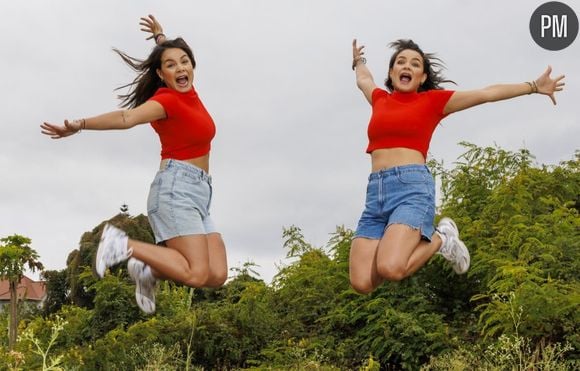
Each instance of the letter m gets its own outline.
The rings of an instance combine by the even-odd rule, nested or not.
[[[561,17],[560,21],[557,15],[552,15],[553,19],[553,28],[552,30],[553,38],[562,38],[562,37],[566,38],[567,36],[567,15],[562,15],[562,19]]]

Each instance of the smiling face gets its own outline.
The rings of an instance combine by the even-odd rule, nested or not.
[[[393,66],[389,69],[389,74],[394,90],[401,92],[416,92],[422,83],[426,81],[427,75],[424,71],[424,62],[421,54],[414,50],[408,49],[403,49],[396,57]]]
[[[179,48],[167,48],[163,53],[161,57],[161,68],[157,69],[157,73],[167,87],[183,93],[191,90],[193,81],[193,67],[192,62],[187,53],[183,50]]]

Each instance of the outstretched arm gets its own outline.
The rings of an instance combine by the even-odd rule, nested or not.
[[[153,39],[157,45],[162,43],[166,40],[166,36],[163,32],[163,28],[157,20],[153,15],[150,14],[146,17],[141,17],[140,20],[141,20],[139,24],[142,26],[141,31],[152,34],[145,39]]]
[[[466,109],[480,104],[509,99],[527,94],[537,93],[549,96],[555,106],[556,103],[555,92],[563,90],[565,83],[561,80],[566,76],[562,75],[555,78],[549,77],[553,69],[549,65],[545,72],[535,81],[515,84],[503,84],[493,85],[482,89],[467,91],[458,91],[453,94],[444,108],[444,113],[448,114]]]
[[[356,80],[358,88],[362,91],[365,97],[370,104],[372,104],[372,91],[377,87],[373,79],[372,75],[366,66],[366,60],[363,55],[364,55],[363,46],[357,47],[357,39],[354,39],[352,44],[353,52],[353,60],[352,67],[356,74]]]
[[[154,121],[166,118],[166,114],[162,105],[155,101],[148,101],[133,109],[113,111],[93,117],[75,120],[65,120],[63,125],[52,124],[47,122],[40,125],[42,134],[48,135],[53,139],[58,139],[70,136],[83,130],[104,130],[127,129],[137,125]]]

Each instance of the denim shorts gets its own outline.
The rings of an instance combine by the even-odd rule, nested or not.
[[[206,234],[217,232],[210,215],[209,211],[212,195],[211,177],[203,170],[186,162],[170,159],[156,175],[151,185],[147,203],[148,218],[155,236],[156,243],[160,243],[175,237],[187,235]]]
[[[426,165],[404,165],[374,172],[370,174],[367,189],[365,207],[357,227],[354,238],[360,237],[372,239],[381,239],[387,227],[392,224],[403,224],[420,231],[423,239],[430,241],[434,231],[433,223],[435,214],[435,186],[433,177]]]

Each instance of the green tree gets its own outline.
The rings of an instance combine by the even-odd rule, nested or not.
[[[9,338],[9,349],[13,350],[17,337],[18,313],[17,308],[18,302],[17,287],[23,276],[26,268],[34,272],[34,271],[43,269],[43,265],[38,259],[39,257],[36,251],[30,247],[31,239],[17,234],[0,239],[0,279],[8,280],[10,292],[10,315]]]
[[[67,281],[67,272],[64,268],[63,270],[58,270],[43,271],[41,277],[45,284],[46,294],[46,298],[44,303],[43,312],[44,315],[55,313],[61,309],[63,305],[67,304],[69,299],[68,296],[69,289]]]
[[[105,223],[109,222],[122,229],[133,239],[151,243],[154,243],[153,233],[150,227],[146,216],[140,215],[133,217],[127,214],[119,213],[108,221],[104,221],[91,230],[84,233],[81,237],[78,248],[73,250],[68,256],[66,269],[67,275],[66,284],[69,291],[67,300],[76,305],[87,308],[92,308],[95,302],[95,297],[96,291],[88,289],[95,285],[97,279],[95,275],[85,274],[84,273],[92,270],[93,263],[102,231]],[[119,264],[113,271],[114,272],[125,265]],[[127,277],[126,270],[122,274]]]
[[[442,213],[454,217],[460,228],[462,237],[472,254],[472,268],[468,274],[469,287],[464,288],[478,306],[474,311],[480,315],[478,324],[480,331],[489,339],[495,339],[503,334],[510,336],[522,336],[532,341],[532,345],[540,347],[550,343],[569,342],[577,350],[580,346],[579,325],[580,286],[578,273],[580,269],[580,216],[579,212],[580,186],[580,152],[575,153],[575,158],[555,166],[532,166],[533,157],[526,149],[514,152],[492,147],[482,148],[464,142],[467,150],[453,170],[441,173],[443,193]]]

